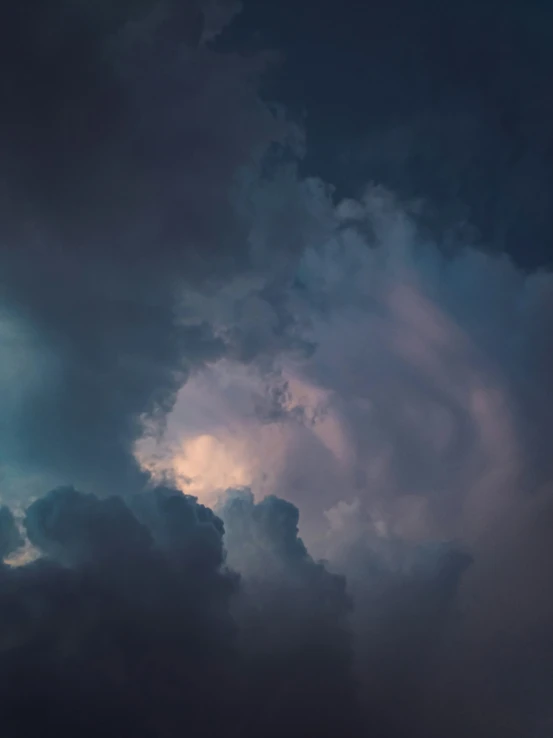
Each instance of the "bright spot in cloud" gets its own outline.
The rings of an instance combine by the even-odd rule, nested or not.
[[[205,434],[184,441],[179,451],[173,460],[173,470],[181,489],[204,500],[210,499],[218,490],[246,485],[252,482],[252,472],[247,459],[240,453],[240,449],[211,435]]]

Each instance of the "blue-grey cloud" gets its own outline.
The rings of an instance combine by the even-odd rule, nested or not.
[[[334,735],[339,727],[345,735],[355,735],[361,727],[346,618],[350,605],[343,578],[329,573],[309,557],[297,534],[298,511],[289,503],[273,498],[255,507],[251,497],[234,498],[226,511],[231,529],[225,542],[223,522],[213,512],[177,491],[162,487],[133,498],[131,507],[119,497],[99,498],[67,488],[55,490],[30,505],[23,520],[30,539],[42,553],[36,562],[0,570],[1,725],[7,736],[26,735],[44,729],[65,737],[78,732],[91,736],[101,728],[109,735],[130,731],[139,736],[171,736],[191,729],[210,736],[226,731],[238,735]],[[242,556],[240,531],[249,531],[258,546],[271,546],[273,566],[264,578],[251,578],[246,567],[242,579],[227,566]]]
[[[138,485],[142,476],[132,457],[132,443],[141,434],[143,417],[163,417],[192,367],[220,356],[224,346],[207,324],[181,324],[176,313],[183,285],[220,278],[245,267],[249,259],[243,219],[235,214],[232,193],[240,167],[254,168],[265,147],[278,138],[283,127],[257,97],[257,81],[265,66],[264,58],[218,54],[201,40],[205,23],[219,7],[213,33],[230,19],[232,7],[211,3],[208,9],[191,0],[184,3],[128,3],[122,6],[56,3],[43,7],[9,6],[2,25],[2,86],[6,111],[0,133],[4,163],[0,265],[0,301],[2,313],[2,352],[11,355],[14,342],[21,346],[21,361],[42,366],[37,375],[26,380],[24,397],[3,409],[3,488],[19,476],[43,475],[55,484],[82,484],[86,489],[123,492]]]
[[[279,164],[284,143],[301,144],[301,133],[258,100],[258,83],[268,58],[222,53],[214,42],[239,6],[221,2],[68,6],[62,2],[29,12],[10,6],[1,29],[6,113],[0,131],[5,167],[0,259],[1,420],[0,493],[14,501],[14,512],[0,510],[1,697],[5,734],[19,736],[32,732],[173,736],[200,726],[202,734],[275,735],[504,736],[538,735],[550,719],[551,619],[549,522],[551,517],[551,274],[524,272],[505,255],[491,255],[465,235],[448,250],[439,229],[427,226],[425,208],[371,186],[356,200],[340,201],[331,185]],[[180,492],[196,491],[203,500],[244,483],[254,492],[235,492],[215,512]],[[19,516],[39,559],[15,568],[10,564],[21,547]],[[56,485],[56,490],[28,505],[19,492],[25,484],[28,497]],[[164,475],[164,485],[145,493],[150,471]]]

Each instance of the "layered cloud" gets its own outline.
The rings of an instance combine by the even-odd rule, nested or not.
[[[551,361],[549,321],[553,281],[547,272],[525,274],[506,257],[489,256],[467,244],[452,256],[420,234],[415,211],[381,190],[369,189],[364,200],[334,203],[325,188],[312,185],[306,203],[306,248],[272,306],[264,296],[267,283],[252,286],[243,304],[260,302],[255,332],[267,340],[246,366],[228,358],[195,375],[181,391],[163,439],[139,444],[138,453],[155,473],[171,475],[180,485],[212,503],[234,479],[250,485],[259,500],[272,492],[294,501],[302,511],[301,529],[313,552],[330,560],[331,568],[347,576],[355,601],[354,629],[366,699],[388,721],[399,693],[406,702],[405,712],[392,718],[392,734],[519,735],[548,723],[546,675],[550,673],[549,626],[553,603],[549,594],[549,520],[553,502],[548,438],[553,409],[549,400]],[[294,316],[294,340],[274,355],[274,311]],[[236,312],[221,309],[215,322],[222,332],[226,315],[231,334]],[[212,449],[214,466],[206,465],[207,449]],[[464,713],[453,729],[452,714]],[[211,315],[217,312],[217,300],[210,302]],[[432,693],[442,706],[431,707]]]
[[[241,736],[292,734],[355,735],[361,728],[346,621],[349,605],[344,580],[312,561],[297,534],[297,510],[289,503],[274,498],[257,507],[247,495],[232,497],[225,511],[232,562],[251,561],[251,554],[266,554],[268,567],[261,578],[244,566],[243,582],[225,566],[222,521],[208,509],[172,489],[158,488],[127,503],[119,497],[99,499],[68,488],[55,490],[28,507],[23,523],[30,540],[43,554],[36,562],[15,568],[0,567],[2,729],[8,737],[48,730],[61,736],[132,733],[139,736],[172,736],[189,730],[211,736],[222,731]],[[4,555],[17,545],[8,512],[0,512],[0,546]]]
[[[271,275],[260,283],[222,292],[196,307],[224,335],[240,330],[240,341],[256,341],[257,355],[245,365],[228,356],[195,375],[182,390],[162,444],[144,440],[137,450],[144,462],[164,473],[173,469],[183,486],[210,497],[237,482],[250,484],[261,493],[284,492],[316,516],[341,502],[368,507],[382,529],[408,538],[459,537],[472,541],[481,536],[500,513],[525,500],[551,479],[546,439],[552,411],[547,399],[550,372],[549,319],[553,282],[546,272],[526,275],[504,257],[489,256],[468,245],[452,256],[419,235],[416,216],[381,190],[369,190],[364,201],[334,204],[323,188],[311,187],[305,202],[305,223],[318,213],[317,227],[305,227],[305,250],[283,286],[271,292]],[[294,316],[293,341],[288,331],[275,356],[279,313]],[[218,454],[211,481],[203,460],[212,452]]]
[[[3,350],[8,354],[7,367],[24,359],[25,398],[2,407],[3,476],[22,491],[30,486],[20,477],[49,476],[51,483],[81,482],[88,489],[119,491],[136,487],[141,477],[131,454],[133,440],[142,433],[141,416],[164,415],[193,366],[221,355],[223,347],[207,324],[179,325],[174,312],[176,294],[184,282],[197,285],[244,268],[248,257],[244,232],[246,222],[232,207],[232,192],[241,167],[255,172],[264,149],[283,135],[284,127],[257,98],[257,81],[266,64],[266,58],[216,54],[202,39],[206,33],[212,37],[232,15],[232,3],[145,3],[121,6],[57,3],[33,9],[11,5],[2,24],[2,66],[5,112],[0,139],[4,163],[0,265]]]
[[[339,201],[331,185],[301,176],[287,154],[301,152],[301,133],[257,97],[267,57],[223,54],[212,44],[240,7],[235,2],[75,6],[60,2],[30,14],[11,6],[1,27],[7,114],[0,137],[5,163],[0,260],[1,418],[0,493],[13,509],[0,508],[1,698],[5,734],[19,736],[36,732],[160,736],[185,733],[255,735],[507,736],[540,738],[551,718],[550,529],[553,489],[550,451],[553,279],[549,272],[524,273],[505,256],[491,255],[468,242],[447,249],[421,226],[425,210],[373,185],[357,200]]]

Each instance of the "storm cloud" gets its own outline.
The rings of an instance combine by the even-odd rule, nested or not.
[[[163,442],[138,449],[153,473],[172,473],[181,486],[212,502],[233,479],[251,486],[258,499],[273,493],[291,500],[302,510],[301,532],[314,555],[328,559],[331,570],[346,576],[355,603],[352,619],[356,673],[362,684],[362,705],[370,705],[375,723],[388,726],[392,735],[526,735],[549,724],[550,625],[552,605],[549,588],[551,485],[549,433],[553,419],[550,397],[550,322],[553,282],[548,272],[524,273],[507,258],[487,254],[469,244],[451,257],[418,226],[416,209],[381,189],[369,188],[364,199],[335,204],[327,189],[314,183],[306,189],[306,221],[319,212],[317,227],[306,229],[306,249],[283,296],[304,340],[315,348],[307,355],[279,354],[268,370],[261,361],[244,367],[226,358],[194,377],[180,393]],[[251,561],[264,562],[262,554],[251,552]],[[393,715],[398,699],[403,711]],[[210,474],[210,453],[216,472]]]
[[[0,29],[4,114],[0,126],[3,167],[0,239],[0,496],[0,611],[0,726],[6,735],[139,735],[332,736],[542,738],[551,724],[552,645],[550,576],[553,469],[551,465],[553,276],[547,270],[525,271],[484,232],[475,234],[422,183],[419,191],[378,186],[380,162],[360,156],[367,170],[357,198],[342,198],[331,182],[301,174],[305,135],[282,108],[259,98],[273,54],[232,52],[224,35],[241,10],[238,2],[76,3],[10,5]],[[407,120],[397,136],[424,145],[426,133]],[[483,202],[497,236],[510,217],[496,219]],[[437,227],[428,216],[434,207],[444,216]]]
[[[129,3],[114,9],[104,3],[77,5],[60,1],[44,7],[41,3],[11,4],[2,23],[2,87],[5,110],[0,133],[3,160],[0,289],[3,343],[6,332],[7,366],[25,364],[21,402],[7,402],[2,414],[2,444],[4,487],[22,478],[47,475],[53,484],[81,483],[88,489],[123,492],[140,484],[140,475],[132,456],[132,445],[143,429],[142,418],[163,416],[193,367],[223,354],[223,343],[201,321],[178,322],[176,311],[183,283],[213,280],[246,267],[248,255],[244,224],[231,205],[240,167],[255,172],[264,149],[282,136],[283,126],[257,98],[257,81],[266,64],[266,58],[216,54],[204,41],[205,32],[212,38],[232,16],[232,3]]]
[[[60,735],[133,732],[138,735],[170,736],[184,732],[208,736],[224,731],[234,735],[335,735],[337,729],[352,736],[360,726],[346,617],[350,606],[343,579],[311,560],[297,534],[298,511],[284,500],[270,499],[256,507],[247,493],[231,497],[227,508],[229,561],[223,547],[224,524],[213,512],[177,491],[162,487],[132,498],[132,508],[119,497],[100,498],[68,488],[54,490],[28,507],[23,523],[31,542],[43,553],[34,563],[0,570],[0,596],[2,604],[2,657],[0,671],[3,730],[10,736],[48,730]],[[240,561],[247,545],[266,551],[273,566],[259,579],[245,570],[243,580],[226,567],[232,560]]]

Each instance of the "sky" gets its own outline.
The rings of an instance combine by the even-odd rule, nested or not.
[[[357,3],[215,0],[27,3],[9,7],[0,30],[3,107],[0,136],[3,167],[0,227],[0,557],[0,726],[8,738],[48,733],[169,738],[176,735],[315,736],[546,738],[553,728],[553,599],[551,595],[553,303],[551,262],[553,125],[548,81],[553,73],[552,10],[544,3],[484,2],[450,6],[430,0]]]

